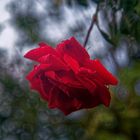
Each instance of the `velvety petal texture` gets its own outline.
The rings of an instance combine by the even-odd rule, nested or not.
[[[54,48],[44,43],[40,43],[38,48],[33,49],[26,53],[24,57],[38,62],[38,65],[35,65],[33,69],[27,76],[27,80],[29,80],[31,88],[39,92],[42,98],[47,101],[50,108],[57,108],[61,110],[65,115],[67,115],[74,111],[81,109],[92,108],[102,104],[108,107],[110,103],[111,98],[109,90],[108,85],[117,85],[118,81],[101,63],[98,59],[91,60],[87,52],[83,46],[73,37],[64,41],[59,44]]]

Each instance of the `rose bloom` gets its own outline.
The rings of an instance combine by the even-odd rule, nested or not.
[[[109,106],[111,97],[109,92],[108,85],[116,85],[118,81],[101,63],[98,59],[91,60],[89,55],[83,46],[73,37],[58,44],[56,48],[52,48],[52,47],[44,43],[39,44],[40,47],[34,49],[26,53],[24,57],[38,62],[39,64],[34,66],[33,70],[27,75],[27,79],[29,80],[31,88],[39,92],[41,96],[44,100],[48,102],[49,108],[58,108],[66,115],[74,111],[81,109],[91,108],[95,107],[100,104],[104,104],[107,108]]]

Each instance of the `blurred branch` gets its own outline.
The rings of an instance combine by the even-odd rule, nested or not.
[[[93,27],[96,22],[98,17],[97,18],[99,9],[99,2],[97,5],[96,11],[93,15],[91,23],[86,36],[83,46],[86,47],[90,34]]]

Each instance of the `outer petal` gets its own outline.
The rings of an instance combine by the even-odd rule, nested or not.
[[[40,63],[49,64],[53,71],[54,70],[55,72],[56,68],[58,70],[62,69],[61,70],[63,69],[64,70],[69,70],[68,66],[62,61],[60,60],[62,59],[58,59],[60,58],[56,56],[51,54],[49,54],[44,56],[38,59],[40,60],[38,60]]]
[[[34,78],[41,74],[43,72],[47,70],[50,70],[51,68],[49,64],[41,64],[34,66],[33,70],[25,77],[29,80]]]
[[[98,74],[94,77],[96,77],[100,79],[102,79],[102,81],[107,85],[111,85],[109,84],[113,85],[117,85],[118,81],[115,76],[112,75],[101,63],[98,59],[94,60],[87,60],[85,64],[85,67],[87,67],[91,69],[91,70],[95,70],[97,73]]]
[[[67,115],[72,112],[78,110],[80,108],[81,104],[77,99],[72,98],[65,94],[60,90],[58,88],[54,87],[50,92],[49,107],[52,108],[58,108],[62,111],[63,111],[64,114]]]
[[[44,81],[42,81],[39,77],[31,78],[33,79],[29,78],[30,76],[29,77],[30,73],[28,76],[28,81],[29,79],[31,88],[38,91],[43,99],[48,101],[49,97],[49,91],[51,90],[52,86],[52,84],[46,80]]]
[[[68,68],[58,63],[56,65],[52,63],[54,62],[52,60],[50,64],[42,64],[36,65],[32,71],[26,76],[28,80],[33,78],[43,73],[49,71],[53,71],[51,70],[56,71],[66,70],[67,72]]]
[[[70,97],[76,98],[81,104],[80,108],[78,109],[90,108],[95,107],[100,104],[102,103],[100,99],[100,98],[97,93],[93,94],[92,94],[86,89],[74,88],[76,89],[71,90],[70,95]]]
[[[28,52],[24,55],[24,57],[38,62],[38,59],[43,56],[49,54],[58,55],[54,49],[50,46],[44,43],[40,43],[39,46],[41,47],[33,49]]]
[[[79,65],[77,61],[70,56],[66,54],[64,54],[64,60],[71,69],[76,73],[77,73],[79,69]]]
[[[96,84],[94,83],[94,79],[91,78],[95,75],[96,72],[91,71],[85,68],[80,68],[78,74],[77,72],[76,77],[83,86],[84,87],[89,90],[89,92],[93,94],[96,87]]]
[[[69,87],[83,88],[83,87],[80,82],[76,79],[71,71],[65,71],[61,70],[63,71],[56,71],[58,72],[50,71],[45,72],[45,76],[48,77],[48,78],[61,83],[64,84]]]
[[[102,85],[99,81],[96,80],[97,87],[95,91],[97,94],[98,92],[98,95],[100,99],[100,100],[107,108],[109,106],[111,98],[109,91],[109,90],[106,86]]]
[[[80,64],[82,64],[85,60],[90,58],[87,52],[83,46],[81,46],[79,42],[73,37],[68,40],[66,40],[61,43],[57,45],[56,51],[62,56],[64,56],[64,54],[66,54],[70,56],[74,59]]]
[[[60,82],[52,79],[49,79],[49,82],[53,84],[54,86],[58,88],[66,94],[69,95],[70,91],[71,91],[72,87],[69,87],[63,83]]]
[[[29,80],[31,89],[34,89],[40,92],[41,92],[41,82],[39,78],[35,78],[33,79],[27,79]],[[29,75],[30,75],[30,74],[29,73]]]

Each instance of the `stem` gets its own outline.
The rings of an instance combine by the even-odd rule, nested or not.
[[[99,9],[99,5],[98,3],[96,10],[96,11],[93,15],[91,23],[89,28],[87,32],[87,34],[85,38],[85,40],[83,46],[86,47],[90,34],[93,27],[97,20],[97,16]]]

